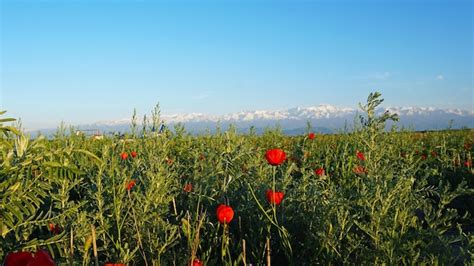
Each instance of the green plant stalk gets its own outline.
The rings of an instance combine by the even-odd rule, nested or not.
[[[128,199],[129,197],[130,205],[132,210],[132,214],[134,222],[135,229],[137,234],[139,246],[140,248],[140,253],[141,253],[144,260],[146,266],[148,266],[148,263],[146,255],[141,238],[140,229],[139,231],[138,223],[135,211],[133,207],[133,204],[131,196],[130,190],[127,189]]]

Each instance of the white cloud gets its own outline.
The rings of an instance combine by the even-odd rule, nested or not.
[[[195,97],[196,100],[204,100],[209,98],[213,93],[214,92],[209,90],[207,91],[202,92]]]
[[[438,80],[444,80],[444,76],[440,74],[441,75],[437,75],[436,78]]]
[[[389,72],[385,72],[381,73],[375,73],[373,76],[373,78],[378,79],[386,79],[390,77],[391,77],[391,73]]]

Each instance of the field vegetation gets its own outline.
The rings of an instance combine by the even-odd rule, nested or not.
[[[362,113],[353,131],[344,134],[322,135],[311,133],[301,136],[284,136],[277,127],[257,136],[254,132],[239,135],[235,128],[197,136],[187,133],[182,125],[156,134],[162,123],[158,107],[152,112],[150,120],[141,127],[134,122],[130,133],[124,138],[109,136],[99,139],[60,130],[50,139],[41,136],[32,140],[16,127],[6,125],[11,119],[3,118],[0,123],[0,261],[12,260],[19,251],[29,252],[46,251],[58,265],[89,265],[111,263],[134,265],[251,265],[263,264],[284,265],[346,264],[469,264],[474,262],[474,171],[472,167],[474,132],[468,129],[424,133],[385,129],[385,122],[397,120],[396,115],[386,113],[379,115],[375,111],[382,101],[379,93],[372,93],[361,107]]]

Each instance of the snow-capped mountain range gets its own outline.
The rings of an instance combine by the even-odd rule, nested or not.
[[[216,115],[208,115],[201,113],[192,113],[182,114],[162,115],[162,119],[167,123],[210,122],[244,122],[264,120],[304,120],[340,118],[350,116],[354,117],[358,109],[337,107],[327,104],[317,106],[303,108],[299,107],[283,110],[270,111],[266,110],[249,111],[245,111],[218,116]],[[474,111],[470,111],[459,109],[441,109],[430,107],[390,107],[378,109],[380,113],[386,111],[397,114],[401,117],[418,116],[449,115],[474,118]],[[132,121],[129,117],[124,119],[107,121],[99,121],[90,125],[108,125],[110,126],[124,124],[128,124]]]
[[[172,128],[174,124],[182,123],[188,131],[195,133],[207,130],[213,131],[216,127],[218,123],[224,129],[231,124],[235,125],[238,129],[244,132],[253,126],[259,132],[268,127],[272,127],[278,125],[286,132],[290,134],[299,134],[305,130],[308,121],[313,126],[315,131],[327,133],[334,132],[340,130],[345,126],[352,124],[356,116],[360,110],[354,108],[338,107],[327,104],[323,104],[318,106],[301,108],[299,107],[282,110],[272,110],[245,111],[222,115],[209,115],[200,113],[196,113],[165,115],[161,117],[167,125]],[[433,130],[450,128],[458,128],[465,127],[474,128],[474,111],[470,111],[459,109],[442,109],[430,107],[390,107],[378,109],[379,114],[385,111],[398,114],[400,118],[399,126],[408,127],[415,130]],[[131,120],[130,118],[110,121],[102,121],[87,125],[79,125],[78,128],[93,128],[98,129],[103,132],[119,131],[123,132],[128,130]],[[142,119],[138,119],[139,124]]]

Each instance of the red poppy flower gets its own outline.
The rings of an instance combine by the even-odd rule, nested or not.
[[[193,187],[191,183],[187,183],[186,185],[185,183],[183,190],[188,193],[191,192]]]
[[[322,168],[319,168],[315,170],[315,174],[318,176],[323,176],[325,175],[325,171],[324,168],[320,167]]]
[[[135,151],[132,151],[130,154],[132,158],[134,158],[139,154]]]
[[[44,250],[38,250],[34,255],[29,252],[16,252],[8,254],[3,265],[8,266],[54,266],[55,264],[48,252]]]
[[[435,151],[431,151],[431,156],[433,157],[437,157],[437,152]]]
[[[233,208],[229,206],[224,204],[220,204],[217,209],[216,212],[217,218],[219,222],[223,224],[226,223],[226,224],[230,223],[233,218],[234,214]]]
[[[202,261],[196,258],[196,259],[193,260],[192,266],[202,266],[203,265]]]
[[[355,166],[353,170],[354,173],[359,174],[363,174],[367,173],[366,169],[364,167],[357,165],[359,166]]]
[[[473,166],[472,165],[472,162],[468,160],[469,161],[465,161],[464,164],[464,166],[469,167]]]
[[[122,160],[126,160],[128,158],[128,154],[126,152],[122,152],[124,153],[121,153],[121,158]]]
[[[52,223],[49,223],[49,229],[51,233],[55,234],[59,234],[61,230],[60,226],[56,225]]]
[[[427,155],[423,154],[421,156],[422,160],[426,160],[427,159]]]
[[[127,183],[126,188],[129,192],[136,184],[136,181],[132,179],[132,180]]]
[[[44,250],[40,250],[38,251],[37,251],[32,259],[28,262],[27,266],[54,266],[55,264],[48,252]]]
[[[286,155],[284,151],[280,149],[271,149],[266,152],[266,156],[265,154],[267,160],[270,165],[277,166],[281,164],[285,161],[286,157]]]
[[[308,139],[313,140],[315,137],[315,133],[312,132],[308,134]]]
[[[4,264],[6,266],[22,266],[26,265],[32,260],[33,256],[30,252],[23,252],[19,251],[21,252],[13,252],[8,254],[5,259]]]
[[[357,158],[362,161],[365,161],[365,157],[364,153],[363,153],[359,151],[357,151],[356,154]]]
[[[169,166],[171,166],[172,165],[174,161],[172,159],[168,159],[167,157],[166,161]]]
[[[279,205],[283,199],[284,197],[284,193],[282,192],[270,190],[267,190],[266,193],[266,197],[269,203],[272,204]]]

